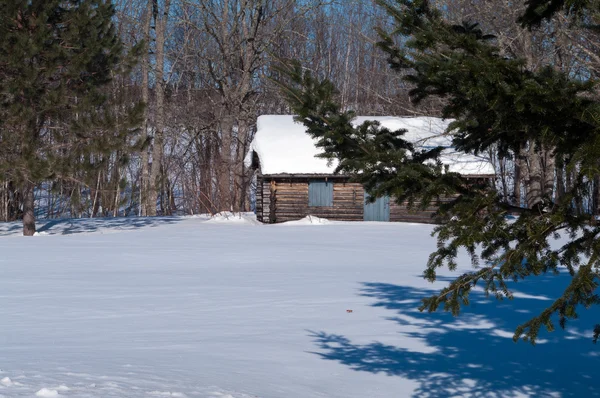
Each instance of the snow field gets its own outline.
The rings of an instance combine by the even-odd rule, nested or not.
[[[0,351],[0,397],[178,397],[237,398],[481,397],[598,396],[600,389],[595,373],[600,361],[597,349],[591,342],[591,330],[599,311],[585,312],[569,331],[544,334],[542,343],[535,347],[512,343],[513,327],[546,305],[564,280],[548,277],[517,285],[519,294],[512,302],[495,303],[475,294],[472,306],[456,320],[447,314],[422,314],[416,310],[420,299],[445,283],[442,279],[433,286],[420,277],[428,255],[436,246],[430,235],[432,226],[394,223],[342,223],[313,218],[280,225],[259,225],[248,215],[220,215],[215,217],[91,220],[70,220],[40,224],[41,237],[20,238],[18,224],[0,224]]]

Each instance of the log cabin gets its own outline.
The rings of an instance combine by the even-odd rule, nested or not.
[[[425,210],[409,210],[405,204],[399,204],[390,197],[381,197],[371,204],[362,185],[351,181],[351,177],[347,175],[333,174],[336,164],[315,156],[321,151],[315,145],[316,141],[306,133],[304,125],[295,121],[292,115],[265,115],[258,118],[256,133],[245,159],[246,166],[252,170],[256,176],[255,209],[258,220],[264,223],[277,223],[301,219],[309,215],[340,221],[382,221],[435,223],[434,214],[437,208],[434,203]],[[394,130],[402,128],[407,130],[405,137],[416,145],[423,147],[445,147],[441,157],[443,163],[448,165],[450,171],[457,172],[470,178],[491,179],[495,174],[489,159],[454,151],[451,147],[451,137],[445,133],[450,121],[432,117],[358,117],[353,121],[358,125],[367,120],[376,120],[384,127]]]

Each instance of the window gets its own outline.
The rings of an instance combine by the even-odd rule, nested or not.
[[[309,207],[321,206],[325,206],[329,207],[333,206],[333,183],[328,181],[320,180],[310,180],[309,183]]]

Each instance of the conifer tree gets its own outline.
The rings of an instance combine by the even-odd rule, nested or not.
[[[124,66],[124,49],[113,25],[114,6],[107,0],[0,0],[0,173],[19,187],[23,193],[23,235],[33,235],[35,231],[34,190],[38,183],[59,178],[72,178],[74,169],[94,166],[96,154],[108,153],[129,143],[126,137],[134,131],[141,113],[140,104],[126,104],[127,114],[118,124],[106,105],[109,98],[105,89],[113,76]]]
[[[549,65],[530,71],[524,60],[503,56],[493,36],[485,34],[476,22],[467,21],[460,25],[452,25],[445,20],[442,12],[426,0],[377,0],[396,22],[394,32],[380,31],[380,48],[388,54],[391,68],[404,74],[404,79],[412,84],[411,100],[417,103],[431,97],[444,99],[443,117],[454,119],[448,129],[453,135],[453,146],[461,152],[477,154],[496,150],[503,156],[515,156],[523,146],[536,151],[551,151],[560,165],[576,175],[575,181],[564,196],[536,195],[523,207],[513,205],[489,184],[472,184],[460,175],[447,172],[436,159],[440,148],[418,153],[402,137],[403,131],[391,132],[372,123],[354,128],[350,123],[354,114],[337,106],[333,84],[312,75],[293,61],[278,69],[286,78],[280,82],[292,108],[324,151],[323,157],[340,159],[337,172],[350,172],[375,196],[388,195],[424,206],[443,194],[456,198],[440,206],[437,216],[444,222],[433,230],[439,247],[430,257],[424,275],[427,280],[435,281],[440,267],[456,270],[458,250],[465,249],[472,259],[473,271],[462,274],[436,295],[423,300],[421,310],[434,311],[442,309],[458,315],[463,305],[468,305],[470,292],[476,284],[498,299],[512,298],[509,282],[544,274],[558,275],[562,269],[572,277],[563,293],[544,311],[517,328],[513,338],[535,342],[541,327],[551,331],[555,328],[553,318],[557,316],[559,325],[564,328],[568,320],[576,318],[578,309],[600,303],[597,292],[600,268],[600,228],[593,215],[578,212],[573,204],[577,198],[589,196],[589,182],[599,174],[600,142],[600,105],[594,97],[595,82],[574,80]],[[560,11],[586,17],[597,11],[598,2],[579,1],[531,0],[522,21],[524,28],[532,28]],[[558,248],[553,241],[560,234],[569,240]],[[516,211],[520,215],[513,223],[506,216]],[[542,188],[533,181],[530,190]],[[600,334],[598,325],[595,338]]]
[[[545,20],[551,20],[558,12],[563,12],[570,16],[580,20],[587,15],[597,13],[599,6],[596,0],[526,0],[527,9],[524,14],[520,19],[520,21],[524,27],[529,27],[538,26]]]

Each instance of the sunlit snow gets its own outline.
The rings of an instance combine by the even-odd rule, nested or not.
[[[23,238],[18,223],[0,224],[0,397],[63,397],[342,398],[451,397],[588,397],[600,394],[598,347],[591,342],[593,326],[600,318],[595,308],[571,323],[570,332],[541,333],[543,345],[514,344],[510,337],[516,326],[544,308],[564,287],[565,277],[545,276],[518,283],[516,299],[499,302],[485,299],[480,291],[473,292],[472,303],[458,319],[444,313],[432,314],[418,312],[419,300],[446,284],[452,275],[445,273],[434,286],[419,277],[435,242],[430,236],[432,226],[402,223],[343,223],[311,218],[288,224],[260,225],[249,214],[224,214],[218,216],[40,221],[38,237]],[[468,259],[461,258],[466,270],[470,265]]]

